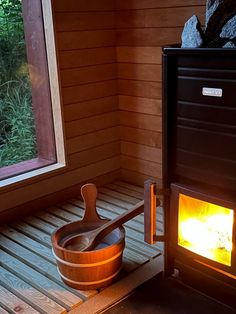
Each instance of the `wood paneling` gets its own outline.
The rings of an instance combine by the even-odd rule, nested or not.
[[[64,109],[64,117],[66,122],[68,121],[72,121],[101,114],[118,110],[118,96],[112,96],[110,97],[106,97],[93,100],[89,101],[84,101],[77,103],[65,106]]]
[[[160,148],[152,147],[145,145],[138,144],[124,141],[122,141],[121,144],[121,153],[124,155],[132,157],[137,158],[148,161],[156,162],[161,164],[162,160],[162,151]]]
[[[63,51],[66,50],[71,50],[87,48],[103,47],[110,46],[114,46],[115,44],[115,31],[113,30],[95,30],[91,31],[82,31],[62,32],[58,32],[57,37],[59,50]]]
[[[161,164],[155,163],[157,162],[152,162],[140,159],[130,157],[126,156],[122,156],[121,160],[122,164],[122,168],[125,169],[137,172],[138,173],[144,174],[152,176],[155,175],[155,176],[160,178],[162,174],[161,175],[162,170],[161,168]]]
[[[161,130],[161,117],[159,116],[141,114],[132,112],[122,111],[121,111],[120,115],[120,119],[121,125],[132,127],[140,129],[149,130],[160,132]]]
[[[79,12],[81,13],[73,12],[67,12],[57,13],[56,18],[57,31],[67,31],[72,32],[70,31],[85,30],[94,30],[107,29],[114,28],[113,24],[115,17],[115,12],[106,12],[102,11],[100,12]]]
[[[161,65],[162,49],[161,47],[141,47],[119,46],[116,48],[117,54],[117,62],[120,63],[133,63]]]
[[[59,55],[59,64],[61,69],[68,69],[80,67],[96,65],[101,64],[108,64],[116,62],[116,51],[115,47],[103,47],[99,48],[91,48],[79,50],[75,50],[61,51]]]
[[[161,104],[162,92],[162,46],[180,42],[184,23],[194,14],[198,15],[200,20],[204,25],[205,1],[189,0],[190,1],[178,0],[138,0],[134,1],[130,0],[125,1],[117,0],[116,3],[117,12],[116,16],[117,38],[117,58],[119,103],[120,115],[121,160],[122,174],[123,179],[138,184],[143,185],[143,181],[149,178],[157,180],[160,186],[162,175],[161,169],[162,155],[161,149],[162,145]]]
[[[86,166],[93,163],[111,158],[116,156],[120,154],[120,143],[119,141],[115,141],[113,142],[104,144],[101,146],[96,147],[92,148],[89,150],[87,150],[72,154],[68,157],[68,161],[70,166],[70,170]]]
[[[194,14],[198,15],[203,23],[204,18],[205,0],[113,0],[92,0],[88,1],[76,0],[53,0],[53,6],[56,34],[58,60],[62,102],[64,113],[64,125],[66,133],[66,147],[67,167],[61,171],[45,175],[38,179],[33,179],[12,188],[4,188],[0,193],[0,211],[12,208],[19,208],[25,211],[34,203],[36,208],[44,207],[48,203],[64,197],[72,196],[81,182],[93,181],[99,178],[98,183],[108,182],[122,175],[124,180],[141,185],[146,178],[153,178],[161,185],[161,150],[162,146],[161,119],[162,84],[161,65],[162,46],[179,42],[183,26],[188,17]]]
[[[106,113],[104,114],[91,117],[66,123],[65,127],[66,133],[66,138],[70,138],[100,130],[110,128],[114,126],[118,126],[118,118],[117,111],[115,111],[111,113]]]
[[[122,11],[117,12],[117,29],[126,28],[161,28],[182,27],[185,22],[191,17],[193,11],[192,7],[185,6],[185,7],[162,8],[154,9],[139,10],[134,13],[132,10]],[[197,10],[198,18],[202,21],[204,21],[205,11],[205,6],[202,6],[200,10]]]
[[[153,147],[156,147],[161,148],[162,146],[162,133],[158,132],[147,130],[122,126],[120,128],[120,137],[122,140],[134,143],[146,145]]]
[[[66,0],[68,1],[60,0],[53,0],[56,13],[57,12],[71,12],[96,11],[105,11],[109,10],[110,11],[115,9],[115,5],[114,1],[108,0],[98,0],[100,1],[94,0],[85,1],[83,0]]]
[[[87,166],[68,171],[63,174],[50,177],[33,184],[25,186],[20,189],[15,189],[9,192],[0,195],[0,201],[2,208],[7,209],[19,205],[19,199],[22,204],[36,199],[42,197],[46,194],[50,193],[51,194],[61,190],[77,184],[80,182],[88,181],[99,176],[112,172],[120,168],[120,157],[116,156],[96,163],[91,164]]]
[[[182,32],[182,27],[170,28],[154,28],[127,29],[117,29],[117,44],[120,46],[155,46],[159,47],[163,45],[166,45],[179,42],[180,36]]]
[[[113,63],[111,64],[107,64],[77,68],[67,69],[61,71],[61,83],[63,87],[72,86],[77,86],[81,84],[83,84],[102,81],[112,80],[116,79],[116,65],[117,64]]]
[[[64,87],[62,90],[62,94],[64,102],[64,105],[71,104],[78,102],[86,101],[111,96],[113,96],[117,94],[117,84],[116,80],[109,80],[111,81],[107,81],[92,83],[69,87]]]
[[[153,99],[137,97],[120,95],[119,98],[119,106],[120,110],[125,111],[129,111],[133,112],[140,113],[155,115],[161,115],[162,108],[160,99]]]
[[[126,80],[120,80],[122,79],[118,80],[118,90],[120,95],[134,96],[138,97],[151,98],[151,99],[156,98],[160,99],[161,97],[161,82],[150,82],[146,81]]]
[[[109,182],[119,177],[120,163],[119,122],[117,87],[116,42],[114,1],[108,0],[95,1],[69,0],[53,0],[53,6],[60,82],[62,103],[64,114],[64,121],[67,167],[58,171],[44,175],[39,178],[31,179],[14,187],[8,187],[0,191],[0,211],[10,210],[10,216],[14,216],[12,209],[23,209],[23,213],[45,206],[60,199],[66,198],[78,192],[77,188],[80,183],[97,180],[98,183]]]
[[[114,127],[110,128],[99,131],[94,132],[77,137],[67,140],[67,144],[68,154],[69,154],[82,151],[91,149],[100,145],[102,146],[107,143],[114,141],[119,140],[119,128],[117,127]]]
[[[143,182],[150,179],[156,181],[157,183],[158,188],[161,188],[162,186],[162,180],[156,177],[155,174],[149,175],[151,174],[145,174],[138,172],[125,169],[122,169],[121,172],[122,178],[127,182],[131,183],[136,182],[137,185],[143,186]]]
[[[189,1],[183,0],[134,0],[125,0],[127,1],[120,0],[116,0],[116,9],[118,10],[122,9],[131,10],[140,9],[161,8],[166,8],[166,7],[171,9],[176,7],[191,6],[189,7],[194,6],[205,5],[205,0],[187,0]],[[194,14],[196,8],[192,8],[192,14]]]
[[[144,81],[152,81],[154,82],[161,81],[161,65],[149,64],[141,64],[123,63],[119,63],[118,70],[118,79],[126,79]]]

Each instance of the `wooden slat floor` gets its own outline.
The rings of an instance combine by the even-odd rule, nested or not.
[[[83,311],[79,311],[81,305],[85,305],[90,300],[94,297],[98,298],[101,291],[96,290],[82,291],[69,288],[62,282],[56,268],[56,262],[51,250],[51,242],[50,235],[55,228],[72,221],[81,220],[83,213],[83,203],[79,195],[78,198],[71,199],[54,207],[49,208],[34,215],[26,217],[19,221],[15,221],[8,225],[0,228],[0,313],[40,313],[53,314],[73,312],[73,309],[78,309],[78,313],[83,313]],[[143,213],[125,224],[126,234],[126,247],[124,251],[123,262],[123,270],[120,282],[126,277],[139,268],[159,257],[162,251],[162,246],[160,243],[152,246],[147,244],[143,241]],[[143,192],[142,188],[119,181],[108,185],[99,189],[99,194],[97,202],[97,208],[101,217],[112,219],[126,210],[135,204],[143,198]],[[158,207],[157,212],[157,226],[158,234],[162,234],[163,230],[162,209]]]

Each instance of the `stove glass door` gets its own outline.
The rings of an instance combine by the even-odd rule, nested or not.
[[[232,209],[227,208],[203,201],[199,199],[188,196],[184,194],[180,193],[178,203],[178,244],[186,249],[212,260],[225,265],[231,266],[232,245],[232,241],[234,213]]]

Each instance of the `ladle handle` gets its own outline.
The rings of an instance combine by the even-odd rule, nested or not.
[[[97,242],[102,239],[111,232],[115,229],[122,225],[129,220],[140,214],[144,211],[144,201],[141,201],[138,203],[133,207],[121,215],[120,215],[116,218],[108,222],[104,225],[99,228],[97,235],[94,240],[90,247],[87,248],[87,250],[92,248],[94,242],[98,243]]]
[[[94,222],[101,221],[101,219],[98,214],[96,209],[97,189],[95,185],[91,183],[90,183],[83,185],[81,188],[81,194],[84,201],[85,206],[85,210],[82,222]]]

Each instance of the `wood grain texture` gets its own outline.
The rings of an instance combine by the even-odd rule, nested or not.
[[[80,86],[65,87],[62,89],[62,93],[64,100],[64,105],[72,104],[77,102],[90,100],[102,98],[116,95],[117,93],[117,84],[116,80],[110,80],[106,81],[87,84],[79,85]]]
[[[120,169],[120,156],[111,158],[74,170],[65,173],[60,176],[52,177],[43,180],[43,188],[41,190],[42,182],[38,182],[33,185],[22,187],[19,191],[19,189],[9,192],[11,196],[9,199],[5,194],[0,195],[0,202],[2,207],[7,209],[8,208],[19,205],[19,201],[23,203],[29,201],[42,197],[46,194],[46,191],[50,191],[51,194],[74,185],[78,184],[79,181],[84,182],[88,180],[91,180],[97,177],[114,171]]]
[[[143,47],[121,46],[117,46],[116,48],[117,58],[117,62],[120,63],[132,63],[152,64],[161,64],[162,56],[162,48],[160,47]]]
[[[116,25],[118,29],[125,28],[163,28],[178,27],[182,27],[185,22],[192,16],[193,8],[186,5],[182,7],[164,8],[151,9],[141,10],[130,10],[117,12],[117,21]],[[205,16],[205,5],[195,7],[194,12],[202,22],[204,22]]]
[[[120,95],[132,96],[139,97],[155,99],[161,99],[161,92],[162,94],[161,87],[161,83],[159,82],[139,81],[133,80],[118,79],[118,91]]]
[[[86,101],[73,104],[65,106],[64,109],[64,118],[66,122],[84,118],[94,116],[105,113],[115,111],[117,111],[118,107],[118,96],[113,96],[109,97],[106,97],[89,101]]]
[[[149,130],[159,132],[161,132],[162,128],[162,124],[161,117],[159,116],[149,115],[136,113],[132,112],[122,111],[120,113],[120,119],[121,123],[123,126],[134,127],[138,129]]]
[[[88,66],[101,64],[112,63],[116,62],[116,48],[114,47],[99,47],[97,48],[91,48],[78,50],[59,51],[59,64],[61,69],[74,68]]]
[[[111,80],[116,79],[116,65],[117,64],[113,63],[111,64],[107,64],[91,66],[76,68],[70,69],[66,69],[61,71],[61,82],[63,87],[72,86],[77,86],[81,84],[91,83],[95,82]]]
[[[42,275],[28,266],[14,258],[5,252],[1,251],[0,258],[1,263],[6,265],[7,269],[26,282],[31,285],[36,289],[50,298],[57,303],[69,310],[82,303],[82,300],[74,295],[70,292],[66,290],[62,289],[62,287],[53,281]]]
[[[132,157],[137,158],[148,161],[157,162],[161,164],[162,162],[162,150],[159,148],[152,147],[145,145],[138,144],[129,142],[122,141],[121,144],[121,153],[124,155]]]
[[[99,2],[96,0],[91,0],[88,2],[75,0],[71,0],[63,1],[53,0],[55,11],[60,12],[72,12],[91,11],[97,11],[112,10],[112,12],[115,8],[115,4],[113,1],[109,0],[100,0]]]
[[[160,132],[158,132],[147,130],[140,129],[129,127],[123,126],[121,127],[120,128],[120,132],[121,138],[122,140],[131,142],[139,144],[147,145],[153,147],[161,148],[162,146],[162,136]]]
[[[118,85],[120,117],[121,159],[122,175],[124,179],[130,182],[143,185],[143,181],[150,177],[160,182],[162,176],[161,169],[162,158],[161,155],[162,140],[161,105],[162,99],[162,46],[180,42],[182,30],[185,22],[194,14],[198,15],[200,20],[204,26],[205,5],[204,1],[162,0],[139,0],[135,1],[129,0],[126,1],[116,0],[116,7],[117,47],[116,47],[118,66]]]
[[[119,98],[119,109],[123,111],[128,111],[138,113],[148,114],[161,116],[162,108],[162,103],[160,99],[154,99],[138,97],[120,95]]]
[[[96,162],[111,158],[120,155],[120,142],[118,141],[114,141],[116,142],[106,143],[100,146],[92,148],[92,149],[73,154],[68,157],[68,161],[70,165],[70,169],[74,169],[82,167]]]
[[[121,0],[116,0],[116,9],[122,10],[125,9],[132,10],[141,9],[160,8],[164,8],[166,7],[171,9],[172,8],[186,6],[186,0],[135,0],[136,1],[130,0],[125,1]],[[205,0],[188,0],[188,6],[194,6],[205,5]],[[195,10],[195,8],[192,9]]]
[[[96,12],[65,12],[59,13],[59,11],[56,15],[56,19],[57,31],[72,31],[89,30],[112,29],[115,27],[115,12],[106,11],[106,12],[102,11],[98,11]]]
[[[160,82],[161,80],[161,74],[162,74],[160,65],[150,64],[144,64],[122,63],[118,63],[118,79],[125,79],[136,80],[145,81]]]
[[[66,136],[69,140],[69,138],[79,136],[88,133],[94,132],[99,130],[106,129],[119,125],[119,121],[117,111],[113,111],[115,112],[101,114],[96,116],[86,118],[70,122],[67,122],[65,126]],[[78,129],[77,126],[79,123],[80,127]]]
[[[0,313],[2,314],[9,313],[9,311],[16,313],[18,312],[25,313],[39,314],[40,312],[31,307],[31,306],[22,300],[20,299],[11,292],[2,286],[0,286],[0,304],[4,306],[8,311],[6,311],[2,308],[0,306]]]
[[[92,31],[86,31],[78,32],[80,31],[63,32],[59,32],[57,36],[58,44],[58,48],[62,51],[67,50],[71,50],[87,48],[106,47],[110,47],[115,45],[115,31],[113,30],[96,30]]]
[[[117,30],[117,42],[118,46],[150,46],[159,47],[163,45],[167,45],[172,43],[176,43],[180,42],[180,36],[182,32],[182,27],[173,27],[171,28],[155,28],[125,29],[121,29]]]
[[[122,178],[126,181],[134,184],[143,185],[144,181],[148,180],[149,179],[153,180],[157,183],[160,188],[162,187],[162,180],[156,177],[154,172],[152,175],[148,174],[144,174],[140,172],[135,171],[128,169],[122,169]]]
[[[67,313],[66,309],[56,303],[45,295],[40,292],[24,281],[5,269],[0,266],[0,275],[1,273],[0,282],[2,284],[19,297],[25,302],[32,306],[34,306],[39,312],[43,313],[62,314]]]
[[[154,162],[147,161],[135,158],[126,156],[122,156],[122,167],[123,169],[127,169],[135,172],[147,175],[154,176],[158,178],[161,178],[162,176],[162,171],[161,164]]]
[[[99,131],[93,132],[77,137],[69,139],[67,143],[68,143],[68,154],[70,154],[82,151],[91,149],[100,145],[103,145],[110,142],[119,140],[119,127],[113,127],[111,128],[106,129]]]

